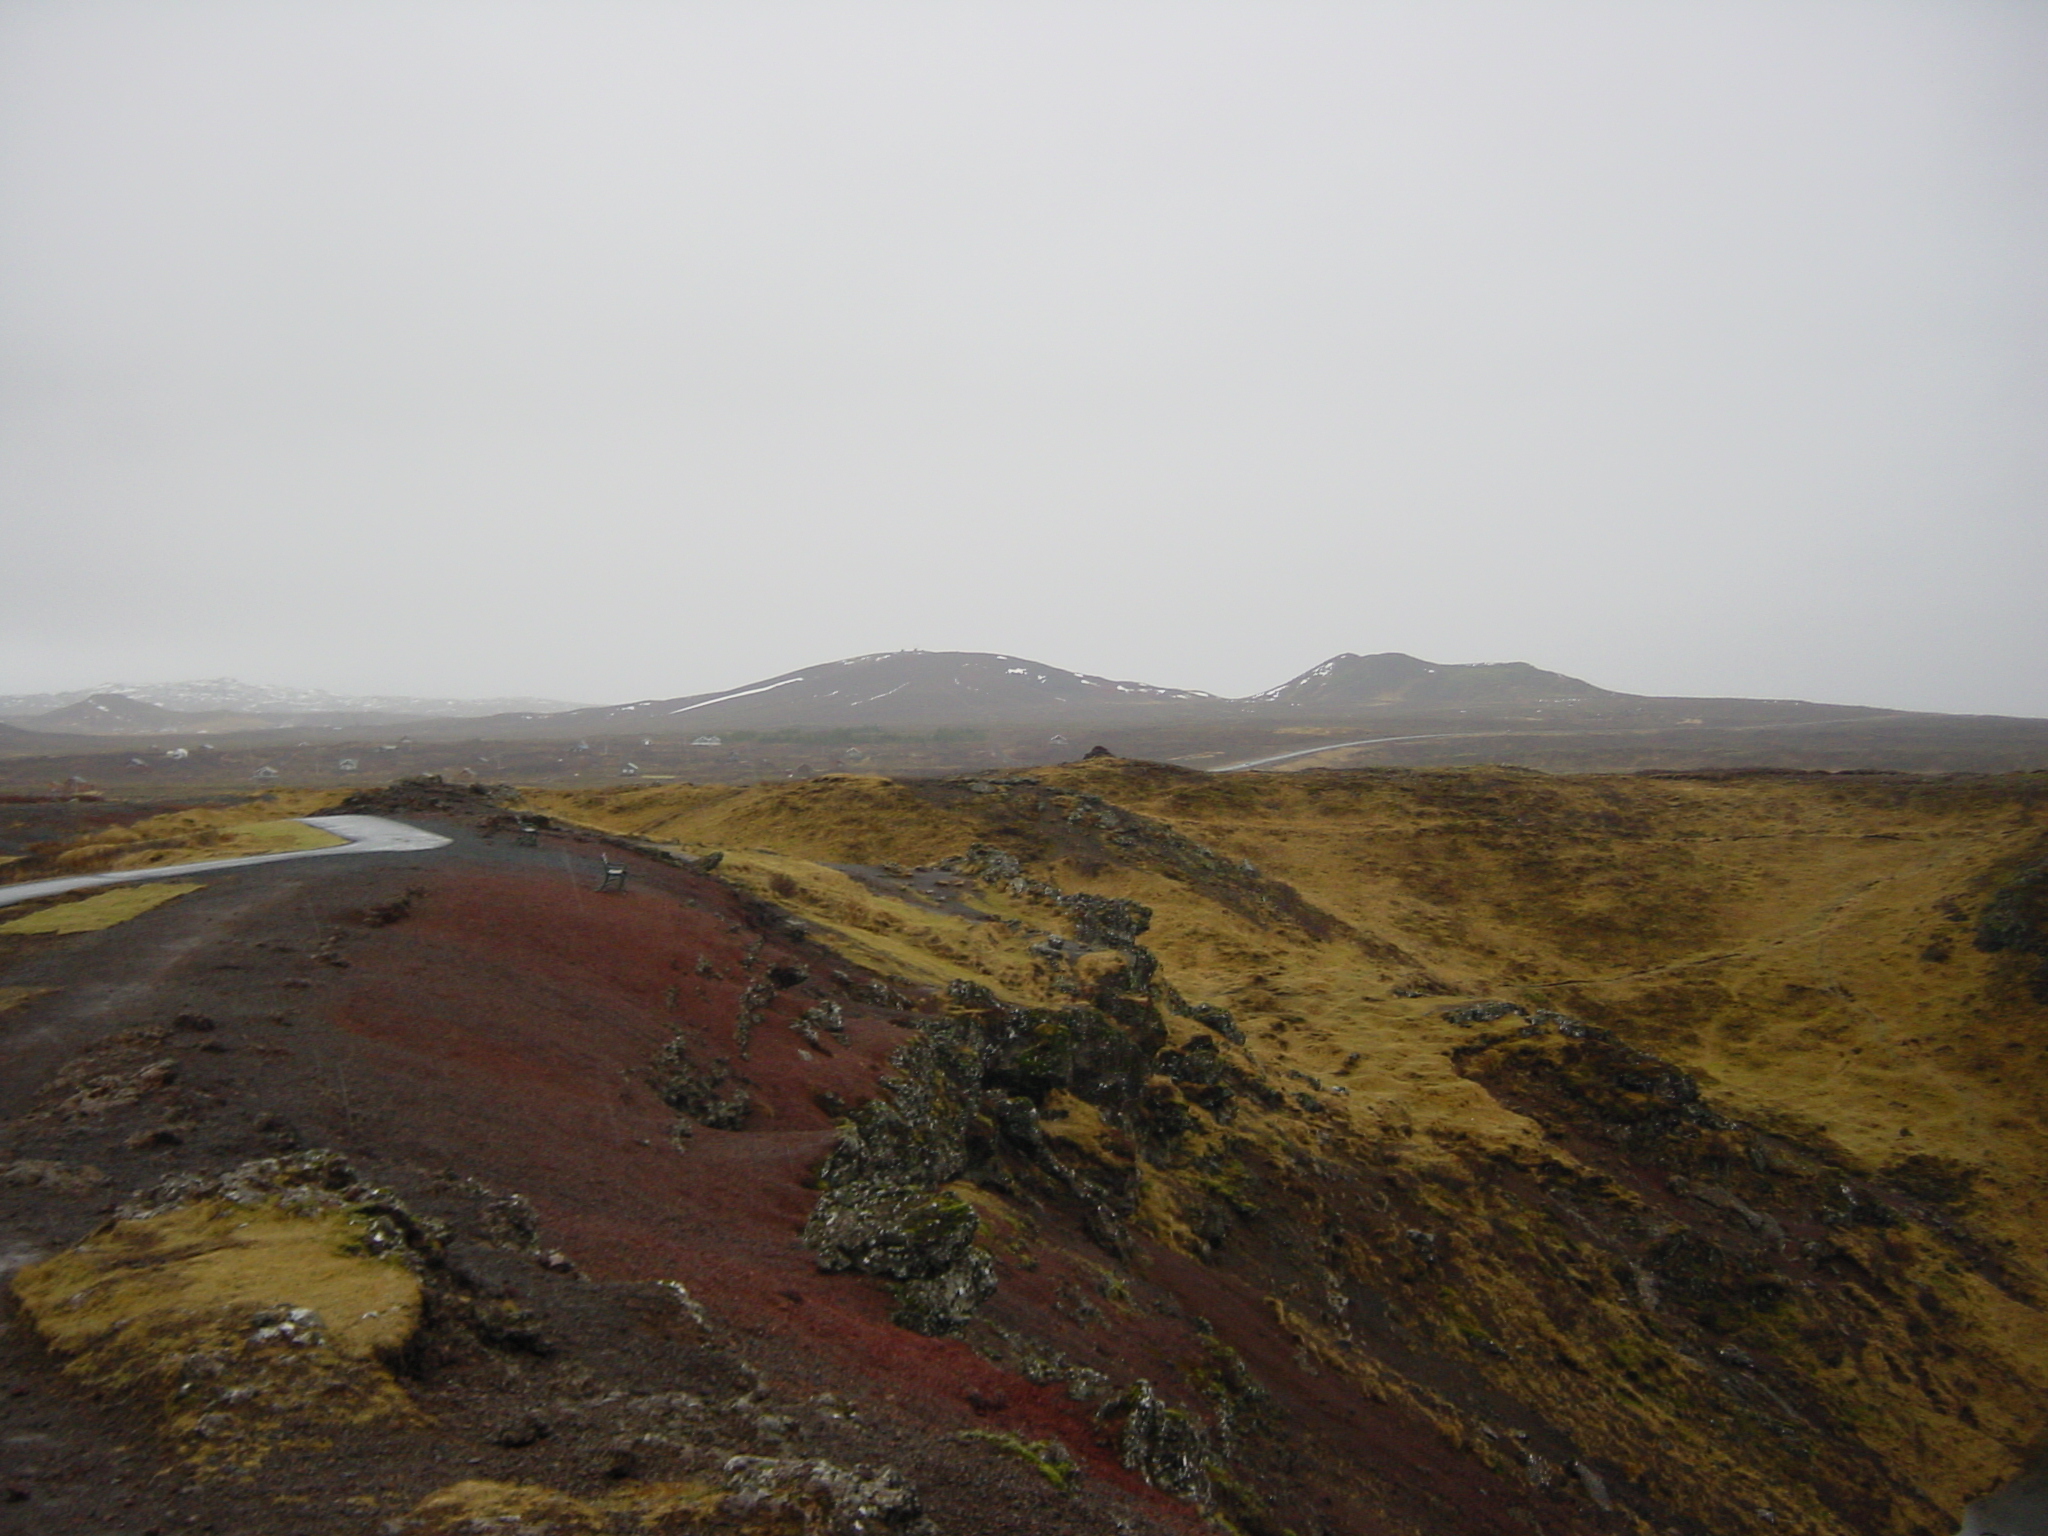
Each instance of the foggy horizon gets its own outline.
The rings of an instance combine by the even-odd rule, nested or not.
[[[59,696],[125,688],[143,690],[168,685],[214,682],[230,682],[251,687],[325,693],[341,698],[408,698],[470,702],[540,699],[544,696],[529,694],[442,694],[403,689],[374,689],[316,688],[286,679],[235,676],[224,674],[210,678],[105,678],[78,686],[14,690],[15,695]],[[547,699],[563,708],[593,708],[637,702],[641,700],[715,695],[773,677],[860,657],[823,657],[773,673],[761,673],[720,683],[697,683],[656,694],[618,694],[603,698]],[[1247,699],[1299,678],[1334,657],[1326,657],[1261,686],[1231,695],[1166,679],[1105,674],[1084,666],[1007,653],[969,652],[959,647],[948,647],[944,652],[1004,656],[1125,683],[1140,683],[1163,688],[1181,688],[1226,699]],[[1882,708],[1904,708],[1871,700],[1830,698],[1800,700],[1796,702]],[[1436,665],[1485,665],[1530,661],[1525,657],[1499,657],[1470,662],[1451,662],[1439,657],[1415,658]],[[1743,698],[1766,702],[1793,702],[1790,696],[1757,694],[1737,695],[1665,695],[1674,698]],[[900,647],[896,651],[864,654],[916,654],[937,651],[935,647]],[[1934,713],[1993,716],[2012,713],[1986,709],[1982,711],[1928,711]],[[1608,688],[1596,677],[1579,677],[1578,681]],[[1640,690],[1608,689],[1621,694],[1638,694]],[[2039,718],[2034,716],[2011,715],[2015,718]]]
[[[1453,3],[1000,5],[312,3],[19,0],[0,14],[0,487],[10,560],[0,620],[0,693],[222,677],[344,694],[621,701],[705,693],[852,655],[906,649],[996,651],[1093,674],[1242,698],[1345,652],[1528,663],[1619,691],[2048,717],[2043,351],[2045,12],[2015,3]]]

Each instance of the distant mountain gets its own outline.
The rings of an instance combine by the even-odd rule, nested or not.
[[[493,738],[583,737],[643,733],[650,737],[752,730],[817,731],[864,727],[895,731],[1039,724],[1088,730],[1182,722],[1240,722],[1271,718],[1334,720],[1379,713],[1428,714],[1460,711],[1585,706],[1634,698],[1523,663],[1439,664],[1392,652],[1373,656],[1340,655],[1270,691],[1245,699],[1082,674],[1019,657],[986,653],[909,651],[880,653],[813,666],[715,692],[546,714],[527,713],[427,724],[418,734],[444,740],[459,735]]]
[[[933,727],[1041,720],[1146,719],[1224,705],[1215,695],[1080,674],[1016,657],[983,653],[911,651],[873,654],[819,665],[717,692],[545,715],[546,728],[596,735],[632,731],[696,733],[746,728]]]
[[[1382,653],[1366,656],[1344,653],[1244,703],[1322,717],[1398,706],[1409,711],[1579,704],[1630,697],[1524,663],[1442,664],[1423,661],[1403,653]]]
[[[242,728],[295,724],[330,716],[375,715],[385,720],[474,717],[512,712],[555,713],[582,707],[569,701],[519,697],[475,700],[397,696],[343,696],[316,690],[244,683],[231,677],[144,685],[109,683],[74,691],[32,695],[0,696],[0,717],[18,721],[42,716],[109,695],[190,715],[214,716],[224,714],[261,717]],[[176,723],[168,729],[190,728]]]
[[[192,717],[155,704],[116,693],[102,693],[54,710],[15,721],[31,730],[91,734],[155,734],[175,731]]]
[[[315,692],[255,687],[224,679],[132,690],[101,690],[34,713],[8,709],[29,700],[0,698],[0,716],[36,732],[106,736],[200,736],[269,730],[320,731],[331,741],[400,732],[423,741],[532,741],[606,737],[690,738],[737,732],[878,732],[914,735],[949,729],[1019,727],[1095,735],[1161,725],[1268,729],[1294,725],[1375,727],[1393,720],[1459,719],[1459,729],[1483,717],[1551,725],[1609,723],[1696,725],[1762,724],[1823,714],[1832,719],[1892,712],[1785,701],[1659,698],[1618,692],[1522,662],[1448,664],[1397,653],[1341,654],[1266,692],[1240,699],[1080,673],[1011,655],[951,651],[897,651],[831,661],[713,692],[603,706],[562,707],[545,700],[462,701],[409,698],[346,698]],[[521,706],[481,714],[489,704]]]

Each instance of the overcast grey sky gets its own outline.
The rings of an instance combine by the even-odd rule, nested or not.
[[[837,656],[910,647],[1005,651],[1079,669],[1234,694],[1268,687],[1340,650],[1539,663],[1616,688],[2048,715],[2048,305],[2048,8],[2031,0],[1352,0],[1348,3],[471,0],[9,0],[0,7],[0,692],[221,675],[354,692],[626,698],[704,691]]]

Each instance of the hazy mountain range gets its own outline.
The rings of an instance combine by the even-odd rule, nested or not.
[[[569,717],[598,729],[616,724],[673,721],[688,727],[697,719],[815,725],[1021,722],[1032,717],[1120,721],[1169,715],[1180,718],[1280,711],[1341,713],[1390,705],[1457,707],[1470,704],[1571,703],[1615,695],[1573,678],[1520,663],[1452,665],[1425,662],[1403,654],[1340,655],[1268,691],[1243,699],[1076,673],[1008,655],[915,651],[875,654],[805,669],[723,692],[578,711]]]
[[[835,660],[715,691],[594,706],[483,710],[493,703],[552,704],[544,700],[349,699],[295,690],[251,690],[263,697],[417,708],[240,711],[205,705],[249,697],[240,683],[185,684],[89,696],[0,723],[0,780],[20,789],[76,779],[189,786],[268,781],[310,783],[439,771],[535,785],[642,777],[740,783],[843,769],[918,776],[1063,761],[1100,745],[1117,754],[1202,768],[1411,766],[1506,762],[1553,772],[1746,767],[1919,772],[2002,772],[2048,766],[2048,720],[1920,712],[1780,699],[1666,697],[1623,693],[1523,662],[1450,665],[1398,653],[1340,654],[1266,690],[1239,698],[1073,671],[1005,653],[896,651]],[[202,707],[173,709],[166,696]]]
[[[473,700],[395,696],[347,696],[310,689],[245,683],[233,677],[142,685],[107,683],[80,690],[0,697],[0,718],[34,729],[87,734],[155,734],[195,729],[242,730],[306,724],[363,724],[427,718],[462,718],[514,712],[557,712],[579,708],[574,702],[526,697]]]
[[[814,666],[714,692],[545,714],[516,714],[423,724],[416,735],[511,740],[561,736],[693,736],[730,731],[918,731],[941,727],[1048,726],[1098,730],[1165,725],[1278,725],[1293,721],[1367,721],[1396,714],[1405,719],[1482,712],[1531,720],[1641,713],[1712,716],[1732,709],[1855,714],[1856,708],[1771,701],[1702,701],[1626,695],[1525,663],[1445,664],[1396,653],[1338,655],[1262,693],[1240,698],[1079,673],[1018,657],[991,653],[906,651],[873,654]]]
[[[1074,672],[1024,658],[987,653],[904,650],[834,661],[708,693],[589,707],[542,699],[467,700],[345,696],[220,679],[139,687],[111,685],[76,693],[0,697],[0,719],[31,730],[93,735],[152,735],[196,731],[216,733],[290,726],[355,726],[462,721],[466,735],[485,722],[516,735],[637,731],[662,735],[736,729],[906,728],[1057,720],[1090,725],[1291,713],[1331,716],[1398,705],[1413,709],[1565,705],[1628,697],[1527,663],[1439,664],[1398,653],[1338,656],[1270,690],[1242,699]]]
[[[218,736],[269,730],[318,730],[332,738],[399,731],[419,741],[529,741],[627,737],[689,741],[734,732],[901,734],[958,728],[1029,727],[1096,732],[1158,726],[1283,729],[1293,721],[1328,725],[1459,720],[1456,730],[1483,720],[1539,727],[1738,725],[1906,716],[1907,712],[1783,700],[1666,698],[1622,693],[1523,662],[1448,664],[1397,653],[1337,655],[1271,689],[1241,698],[1075,672],[1019,656],[958,651],[897,651],[836,660],[711,692],[598,706],[532,699],[492,700],[358,698],[221,681],[0,700],[0,719],[27,732],[73,736]],[[50,698],[64,701],[39,712],[19,707]]]

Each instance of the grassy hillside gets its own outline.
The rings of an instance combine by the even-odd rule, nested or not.
[[[919,981],[979,977],[1013,1003],[1055,1003],[1085,981],[1088,962],[1045,958],[1073,892],[1140,902],[1172,997],[1227,1009],[1246,1040],[1225,1054],[1285,1090],[1233,1119],[1203,1119],[1152,1162],[1137,1218],[1148,1236],[1207,1263],[1226,1250],[1259,1270],[1299,1349],[1379,1401],[1401,1401],[1482,1460],[1534,1465],[1483,1406],[1505,1398],[1535,1412],[1643,1497],[1708,1528],[1828,1531],[1931,1530],[2021,1466],[2048,1389],[2043,1139],[2048,773],[1982,778],[1760,775],[1559,778],[1503,769],[1209,775],[1110,760],[981,779],[910,783],[837,775],[799,784],[533,793],[533,803],[578,822],[699,851],[726,849],[730,875],[869,963]],[[1329,1161],[1328,1187],[1270,1182],[1305,1147]],[[1343,1206],[1335,1189],[1361,1177],[1382,1191]]]

